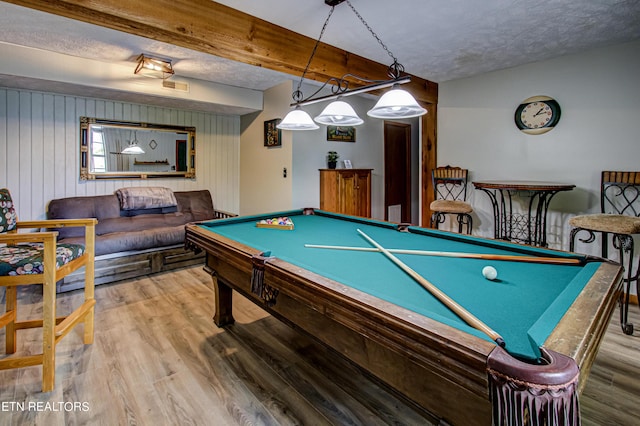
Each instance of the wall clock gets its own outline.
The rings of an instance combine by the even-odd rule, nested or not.
[[[559,123],[561,112],[560,106],[557,101],[550,97],[546,96],[535,96],[524,100],[516,109],[514,118],[516,126],[523,132],[528,134],[535,135],[546,133],[555,127]]]

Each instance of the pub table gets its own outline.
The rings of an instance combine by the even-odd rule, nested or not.
[[[476,181],[472,182],[475,188],[483,191],[488,195],[492,204],[494,217],[494,238],[523,243],[536,246],[547,247],[547,216],[550,203],[553,197],[559,192],[572,190],[576,185],[562,183],[535,181],[501,180],[493,181]],[[524,192],[529,196],[528,208],[526,213],[514,212],[514,195]]]

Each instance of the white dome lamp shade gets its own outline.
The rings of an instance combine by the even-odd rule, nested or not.
[[[367,112],[367,116],[383,119],[406,118],[411,118],[421,116],[427,113],[427,110],[420,106],[410,93],[404,90],[394,88],[383,95],[372,109]]]
[[[362,124],[364,121],[359,117],[351,106],[346,102],[337,100],[331,103],[323,110],[321,114],[313,119],[318,123],[326,125],[351,126],[356,126]]]
[[[131,143],[120,153],[125,154],[144,154],[145,152],[139,145],[132,143]]]
[[[121,154],[144,154],[145,152],[140,146],[137,140],[137,132],[134,132],[134,139],[128,142],[128,144],[121,152]]]
[[[278,129],[299,131],[302,130],[314,130],[320,128],[305,111],[301,110],[299,106],[296,106],[296,108],[288,113],[282,121],[276,126]]]

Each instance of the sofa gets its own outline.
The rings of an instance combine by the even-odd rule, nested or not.
[[[160,187],[119,188],[114,194],[63,198],[50,201],[47,211],[47,219],[97,218],[95,245],[96,265],[95,285],[102,284],[183,267],[204,262],[204,254],[192,252],[184,248],[186,223],[229,217],[233,214],[214,209],[211,195],[208,190],[176,191]],[[83,275],[79,273],[67,276],[57,284],[57,292],[69,291],[83,287]],[[65,243],[84,243],[83,231],[69,228],[58,228],[58,241]]]

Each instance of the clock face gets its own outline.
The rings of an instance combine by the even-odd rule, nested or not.
[[[534,102],[526,105],[520,114],[523,125],[531,129],[545,127],[551,120],[553,115],[550,106],[543,102]]]
[[[554,99],[544,96],[538,96],[529,98],[522,102],[517,109],[514,117],[517,127],[523,132],[536,135],[545,133],[552,129],[559,122],[560,116],[560,106]]]

